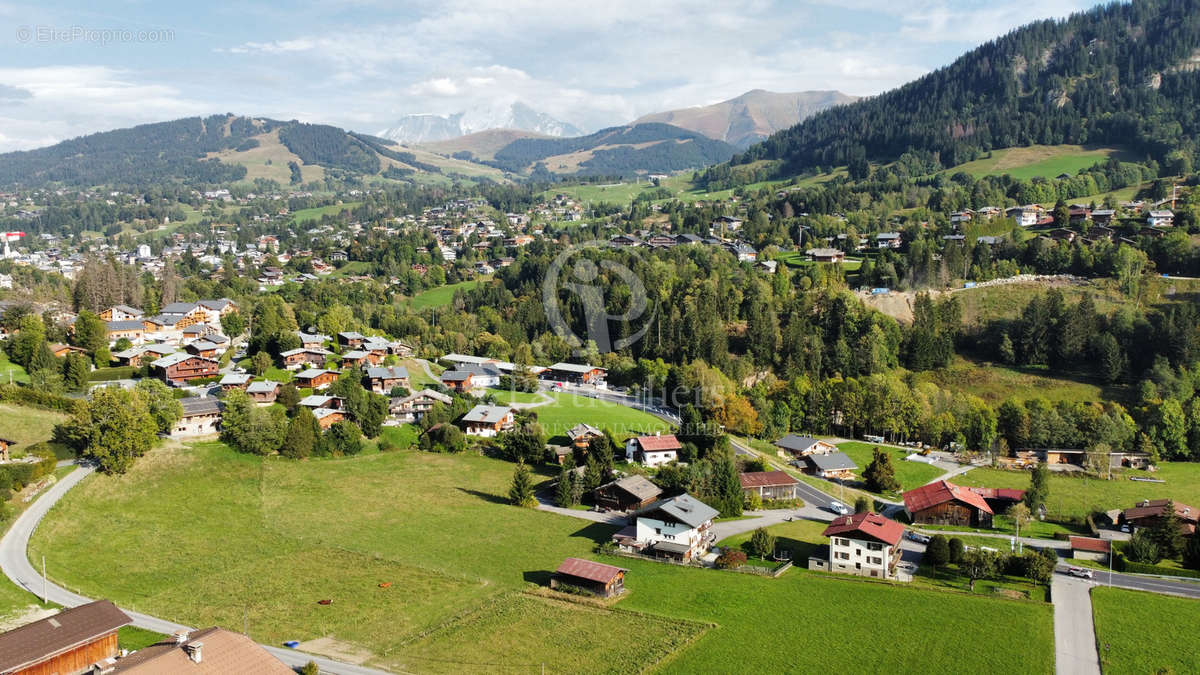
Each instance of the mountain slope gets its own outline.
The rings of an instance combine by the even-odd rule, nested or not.
[[[491,129],[513,129],[557,137],[577,136],[584,133],[574,126],[533,109],[518,101],[507,105],[496,104],[477,107],[450,115],[416,114],[404,116],[393,126],[378,132],[377,136],[403,143],[429,143],[447,140]]]
[[[822,110],[856,101],[858,97],[847,95],[837,91],[810,91],[790,93],[779,93],[762,90],[752,90],[738,97],[719,103],[650,114],[638,118],[633,124],[657,122],[669,124],[701,133],[710,138],[722,140],[742,150],[780,130],[790,127]]]
[[[509,171],[522,172],[533,168],[536,172],[542,165],[548,172],[590,175],[631,175],[637,173],[669,172],[705,166],[729,160],[735,151],[729,144],[708,138],[695,132],[660,123],[652,123],[605,129],[590,135],[573,138],[533,138],[519,139],[496,151],[492,164]]]
[[[754,147],[734,160],[736,164],[765,159],[782,160],[783,173],[797,173],[816,167],[893,160],[910,149],[929,152],[946,167],[974,159],[986,150],[1032,144],[1117,144],[1162,160],[1175,149],[1192,153],[1200,122],[1200,0],[1144,0],[1131,4],[1110,4],[1058,21],[1042,21],[1025,26],[969,52],[950,65],[880,96],[822,112]]]
[[[448,156],[459,156],[465,158],[469,155],[476,160],[490,160],[494,158],[495,153],[517,140],[531,138],[552,138],[551,136],[515,129],[490,129],[446,140],[421,144],[417,146],[432,152]]]

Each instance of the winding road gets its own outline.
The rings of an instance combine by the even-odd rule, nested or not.
[[[80,595],[52,583],[44,583],[41,575],[29,561],[27,549],[34,531],[51,508],[71,489],[94,471],[92,466],[81,467],[63,477],[31,504],[0,540],[0,570],[18,586],[37,596],[65,607],[72,607],[91,602],[91,598]],[[340,662],[293,650],[267,645],[261,646],[289,667],[298,668],[311,661],[317,664],[321,672],[336,675],[387,675],[385,671],[358,665]],[[192,627],[122,608],[133,620],[133,626],[168,635],[181,630],[192,631]]]

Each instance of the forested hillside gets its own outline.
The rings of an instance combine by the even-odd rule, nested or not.
[[[651,123],[602,130],[594,134],[575,138],[524,138],[516,140],[495,153],[494,165],[509,171],[523,171],[538,162],[576,153],[590,152],[590,157],[578,162],[578,173],[586,175],[627,175],[637,171],[666,172],[705,166],[728,160],[734,153],[733,147],[726,143],[708,138],[698,133],[661,123]],[[557,173],[553,161],[546,161],[549,172]]]
[[[944,68],[880,96],[822,112],[752,148],[732,161],[736,165],[764,159],[782,160],[780,172],[799,173],[817,166],[865,165],[865,160],[888,163],[911,149],[934,153],[944,168],[969,161],[992,149],[1033,144],[1105,144],[1123,146],[1173,166],[1172,173],[1186,172],[1193,158],[1200,117],[1200,0],[1147,0],[1129,4],[1105,5],[1062,21],[1048,20],[1030,24],[975,49]]]

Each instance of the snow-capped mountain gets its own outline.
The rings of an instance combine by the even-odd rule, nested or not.
[[[520,101],[509,104],[497,104],[475,107],[465,111],[449,115],[423,114],[404,115],[394,126],[378,131],[377,136],[403,143],[419,143],[446,140],[490,129],[517,129],[557,137],[583,136],[583,131],[572,125],[535,110]]]

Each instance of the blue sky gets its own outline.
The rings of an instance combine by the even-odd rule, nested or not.
[[[517,100],[588,130],[625,122],[649,112],[721,101],[755,88],[782,91],[833,89],[856,95],[877,94],[945,64],[972,47],[1031,20],[1064,16],[1093,3],[1074,0],[1032,2],[831,0],[615,0],[560,3],[536,0],[346,1],[257,3],[138,1],[24,3],[0,0],[0,151],[38,147],[86,133],[147,122],[222,112],[329,123],[372,134],[408,113],[447,113]]]

